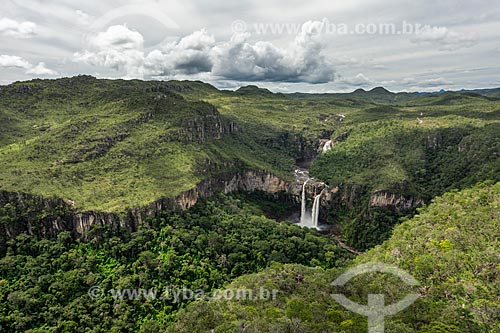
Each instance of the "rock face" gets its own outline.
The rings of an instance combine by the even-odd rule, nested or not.
[[[257,173],[252,171],[248,171],[241,174],[234,175],[229,181],[224,183],[224,193],[229,193],[237,191],[243,191],[247,192],[262,191],[273,194],[280,192],[288,192],[290,185],[289,183],[269,173]]]
[[[371,194],[369,203],[370,207],[386,207],[390,206],[394,207],[399,211],[408,210],[414,207],[420,206],[424,203],[422,199],[420,199],[413,197],[406,197],[402,195],[399,195],[385,191],[378,191]]]
[[[194,142],[203,143],[210,139],[220,139],[222,135],[237,133],[239,130],[235,123],[231,121],[225,121],[222,119],[220,114],[215,107],[210,105],[204,113],[200,113],[197,117],[190,118],[183,121],[182,128],[178,130],[174,138],[183,142]]]
[[[345,208],[352,209],[362,196],[363,192],[363,187],[359,185],[353,184],[345,184],[345,185],[333,187],[328,189],[325,193],[322,199],[321,203],[327,203],[331,206],[335,208]]]
[[[162,198],[146,206],[132,209],[122,214],[92,211],[80,212],[76,211],[71,203],[57,198],[44,198],[28,194],[0,191],[0,242],[4,242],[22,233],[34,234],[44,237],[52,238],[62,231],[70,231],[75,238],[80,238],[95,225],[105,225],[110,226],[114,229],[122,229],[130,231],[136,231],[140,225],[147,225],[148,218],[152,218],[158,215],[162,210],[186,210],[193,206],[201,199],[209,198],[218,192],[229,193],[240,191],[247,192],[261,191],[277,198],[286,198],[298,204],[301,200],[302,182],[288,182],[268,172],[247,170],[234,174],[222,174],[198,183],[196,187],[171,198]],[[363,187],[354,184],[334,187],[328,187],[322,182],[311,180],[306,184],[306,195],[309,201],[321,192],[320,207],[338,209],[342,208],[353,209],[365,192]],[[370,194],[369,207],[394,207],[400,211],[407,210],[422,205],[424,200],[412,197],[407,197],[385,191],[378,191]]]
[[[144,207],[132,209],[122,214],[92,211],[82,212],[75,211],[71,204],[59,199],[44,198],[28,194],[0,191],[0,213],[5,219],[12,216],[12,223],[2,220],[0,227],[0,240],[11,239],[22,233],[35,234],[44,237],[53,237],[63,231],[70,231],[74,237],[81,237],[94,225],[108,225],[115,229],[121,228],[131,231],[136,231],[139,225],[146,225],[148,217],[154,217],[164,210],[186,210],[196,204],[198,200],[208,198],[221,191],[225,193],[240,191],[249,192],[262,191],[272,195],[284,194],[289,196],[292,200],[298,200],[301,184],[290,183],[268,172],[252,171],[244,171],[236,174],[224,174],[202,181],[194,188],[172,198],[162,198]]]
[[[19,234],[24,232],[32,234],[37,234],[43,237],[55,237],[60,230],[67,230],[71,228],[72,213],[71,206],[61,199],[53,198],[44,198],[28,194],[11,192],[4,191],[0,191],[0,242],[15,237]],[[24,222],[22,224],[18,223],[20,221]]]
[[[277,137],[267,138],[261,142],[269,147],[278,148],[283,148],[287,150],[292,153],[296,160],[304,160],[313,159],[317,156],[317,152],[320,140],[321,139],[314,139],[306,138],[300,134],[295,134],[288,132],[283,132]]]

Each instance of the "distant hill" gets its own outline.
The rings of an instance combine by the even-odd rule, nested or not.
[[[275,94],[269,90],[264,88],[260,88],[254,85],[249,85],[247,86],[241,87],[235,91],[237,92],[235,93],[242,95],[255,95],[272,96]]]
[[[458,92],[468,92],[475,93],[487,96],[493,96],[498,97],[500,94],[500,88],[493,88],[489,89],[481,89],[465,90],[461,90]]]
[[[350,93],[293,93],[287,95],[293,98],[306,98],[310,97],[319,98],[328,98],[334,100],[354,100],[379,104],[392,104],[403,105],[422,104],[418,102],[424,102],[426,96],[438,96],[443,95],[460,97],[461,96],[478,97],[482,96],[494,99],[500,98],[500,88],[452,91],[441,90],[437,92],[414,92],[410,93],[406,92],[401,92],[395,93],[390,91],[383,87],[377,87],[368,91],[361,88],[359,88]]]

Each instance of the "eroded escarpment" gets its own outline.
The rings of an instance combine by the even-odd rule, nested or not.
[[[120,214],[96,211],[79,211],[73,207],[74,203],[58,198],[44,198],[39,196],[23,193],[0,191],[0,240],[11,239],[22,233],[34,234],[44,237],[54,237],[62,231],[70,231],[75,238],[81,237],[95,225],[105,225],[134,232],[141,225],[147,225],[147,221],[165,210],[187,210],[201,199],[208,199],[217,193],[250,192],[261,191],[280,200],[288,200],[296,204],[298,211],[301,202],[304,179],[297,179],[293,181],[287,181],[267,171],[246,170],[234,173],[221,173],[201,181],[193,188],[174,197],[164,197],[145,206],[129,209]],[[371,192],[363,186],[354,184],[343,184],[336,186],[329,186],[320,180],[310,179],[305,186],[305,194],[309,205],[320,192],[319,204],[321,208],[322,220],[326,220],[326,216],[329,210],[358,209],[362,206],[367,208],[390,207],[403,211],[422,205],[423,199],[382,190]],[[321,151],[321,145],[327,141],[319,139],[308,144],[311,148],[305,149],[312,152],[305,154],[300,148],[296,151],[299,158],[308,157]]]
[[[249,170],[231,174],[222,174],[202,181],[193,188],[174,197],[168,198],[162,198],[146,206],[130,209],[121,214],[95,211],[80,212],[73,207],[71,202],[58,198],[46,198],[34,195],[23,193],[0,191],[0,239],[4,240],[11,239],[22,233],[34,234],[44,237],[52,238],[62,231],[70,231],[75,238],[81,237],[95,225],[106,225],[116,229],[135,231],[141,225],[147,225],[148,218],[157,216],[163,210],[186,210],[193,206],[201,199],[206,199],[218,193],[249,192],[260,191],[280,199],[290,200],[298,205],[301,200],[303,181],[287,181],[271,173],[262,171]],[[348,185],[329,187],[322,182],[313,180],[306,184],[306,195],[309,201],[322,192],[320,204],[322,208],[343,209],[352,209],[360,203],[364,190],[362,186],[356,185]],[[384,191],[380,191],[370,194],[369,207],[387,207],[391,206],[401,210],[410,209],[422,204],[422,200],[412,197],[407,197]]]
[[[185,210],[196,204],[199,200],[208,198],[219,192],[229,193],[239,191],[250,192],[261,191],[277,197],[279,194],[288,196],[290,200],[296,200],[293,196],[300,194],[300,184],[286,181],[268,172],[247,170],[238,173],[218,175],[200,182],[195,187],[172,198],[162,198],[146,206],[128,210],[122,214],[93,211],[79,212],[73,207],[71,202],[58,198],[44,198],[39,196],[23,193],[0,191],[0,239],[11,239],[22,233],[36,234],[42,237],[55,237],[59,232],[69,231],[76,237],[82,236],[94,225],[107,225],[117,229],[122,228],[133,232],[141,225],[147,224],[147,218],[155,216],[164,210]]]
[[[397,210],[402,211],[409,210],[415,207],[418,207],[424,204],[424,200],[420,198],[411,195],[407,196],[400,194],[392,193],[388,191],[376,191],[371,194],[369,203],[370,207],[393,207]]]

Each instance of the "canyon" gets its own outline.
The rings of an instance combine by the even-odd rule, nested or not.
[[[73,207],[70,201],[57,198],[46,198],[25,193],[0,191],[0,207],[12,207],[16,212],[10,212],[14,216],[19,216],[19,212],[23,212],[21,219],[24,223],[10,224],[6,221],[0,225],[0,239],[11,239],[22,233],[34,234],[44,237],[52,238],[62,231],[70,231],[74,238],[81,238],[95,225],[107,225],[115,229],[122,229],[133,232],[137,230],[140,225],[148,226],[148,218],[155,218],[162,210],[185,210],[191,208],[200,200],[207,199],[219,192],[227,194],[238,192],[262,192],[276,200],[284,200],[302,206],[303,212],[308,202],[312,202],[313,210],[308,217],[316,220],[307,222],[303,226],[318,228],[318,219],[321,219],[320,210],[337,209],[345,208],[352,209],[358,202],[362,195],[362,187],[355,184],[332,187],[328,187],[323,182],[312,179],[303,180],[300,176],[294,181],[285,180],[271,173],[263,171],[248,170],[232,174],[222,174],[207,179],[198,183],[195,187],[172,198],[165,197],[145,206],[130,209],[121,213],[115,213],[96,211],[86,211],[80,212]],[[369,207],[394,207],[398,209],[410,209],[424,203],[421,199],[399,195],[385,191],[378,191],[370,194]]]

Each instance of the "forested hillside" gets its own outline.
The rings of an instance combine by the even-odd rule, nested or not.
[[[381,88],[344,94],[283,94],[248,85],[235,91],[221,90],[203,82],[179,81],[99,80],[89,75],[55,80],[33,80],[0,87],[0,300],[0,332],[325,332],[365,332],[367,319],[349,312],[333,300],[331,282],[350,267],[369,262],[386,262],[406,270],[420,282],[419,288],[408,288],[398,280],[383,275],[358,278],[340,290],[355,301],[366,302],[367,293],[384,292],[389,303],[412,291],[421,296],[413,306],[387,320],[386,332],[500,332],[499,272],[500,252],[500,104],[495,91],[445,92],[435,94],[393,93]],[[276,290],[278,297],[272,301],[181,300],[144,296],[134,300],[113,295],[113,290],[127,288],[158,291],[192,289],[207,292],[237,288]],[[313,207],[317,218],[313,229],[301,228],[303,215]]]
[[[418,215],[396,227],[391,238],[382,244],[355,259],[348,267],[370,262],[382,262],[395,265],[413,275],[421,285],[416,288],[406,286],[402,281],[386,274],[370,274],[353,279],[341,290],[330,283],[348,268],[327,270],[320,268],[309,268],[299,265],[285,265],[277,264],[261,273],[241,277],[231,284],[231,288],[257,288],[262,285],[280,290],[277,301],[246,302],[236,301],[201,301],[193,303],[181,312],[179,321],[168,332],[206,332],[208,328],[220,332],[252,332],[366,332],[367,319],[348,311],[334,301],[330,294],[341,292],[357,303],[366,304],[367,293],[381,293],[386,295],[386,304],[394,303],[411,292],[419,294],[419,299],[407,309],[397,315],[386,318],[386,332],[500,332],[500,184],[492,185],[482,185],[459,192],[453,192],[435,199],[430,206],[420,210]]]
[[[24,234],[9,242],[0,262],[0,331],[5,332],[121,332],[126,331],[157,332],[176,319],[177,310],[185,306],[191,299],[177,301],[160,299],[169,289],[174,290],[202,290],[207,293],[242,275],[259,271],[274,263],[293,263],[328,268],[341,266],[353,256],[338,246],[337,242],[314,231],[264,218],[259,207],[247,204],[236,198],[222,196],[216,199],[201,203],[184,213],[165,212],[162,216],[150,221],[153,228],[140,230],[130,234],[104,227],[93,229],[86,242],[75,242],[67,232],[60,233],[56,240],[42,239]],[[152,290],[159,295],[153,298],[127,299],[114,299],[112,291],[122,288]],[[92,299],[88,293],[90,287],[98,287],[103,298]]]

